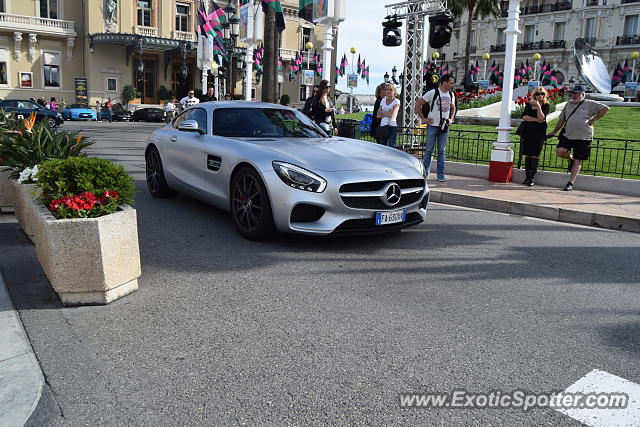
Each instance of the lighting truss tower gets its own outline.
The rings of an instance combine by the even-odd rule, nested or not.
[[[441,14],[447,10],[446,0],[410,0],[398,3],[386,5],[387,15],[397,15],[398,19],[405,20],[405,51],[404,74],[402,95],[403,115],[403,127],[417,127],[421,124],[419,118],[415,112],[416,99],[422,95],[423,77],[423,56],[425,39],[428,39],[428,34],[425,30],[425,17]]]

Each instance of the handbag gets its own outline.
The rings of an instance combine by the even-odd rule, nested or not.
[[[390,127],[386,125],[384,126],[379,126],[376,130],[376,138],[383,139],[388,139],[390,134]]]
[[[519,125],[515,132],[515,134],[519,136],[523,136],[525,132],[525,123],[527,123],[523,120]]]

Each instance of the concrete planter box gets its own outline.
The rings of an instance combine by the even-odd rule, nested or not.
[[[41,227],[36,227],[35,243],[37,256],[52,286],[64,305],[89,305],[106,304],[138,290],[137,278],[141,275],[136,209],[126,206],[116,213],[97,218],[60,220],[55,218],[43,204],[36,206]]]
[[[13,169],[1,167],[0,170],[0,208],[14,208],[14,191],[11,185],[9,177],[12,170]]]
[[[9,180],[10,184],[13,189],[15,216],[25,233],[34,244],[34,236],[41,221],[36,209],[39,204],[36,199],[40,193],[34,184],[22,184],[15,180]]]

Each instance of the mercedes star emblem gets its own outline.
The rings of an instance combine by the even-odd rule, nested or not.
[[[400,201],[401,197],[401,189],[397,183],[393,182],[393,183],[388,184],[384,191],[384,195],[381,198],[383,203],[390,207],[397,205]]]

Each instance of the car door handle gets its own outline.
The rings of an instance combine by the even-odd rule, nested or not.
[[[178,139],[178,137],[174,135],[174,137],[173,135],[170,139],[172,142],[176,142]]]

